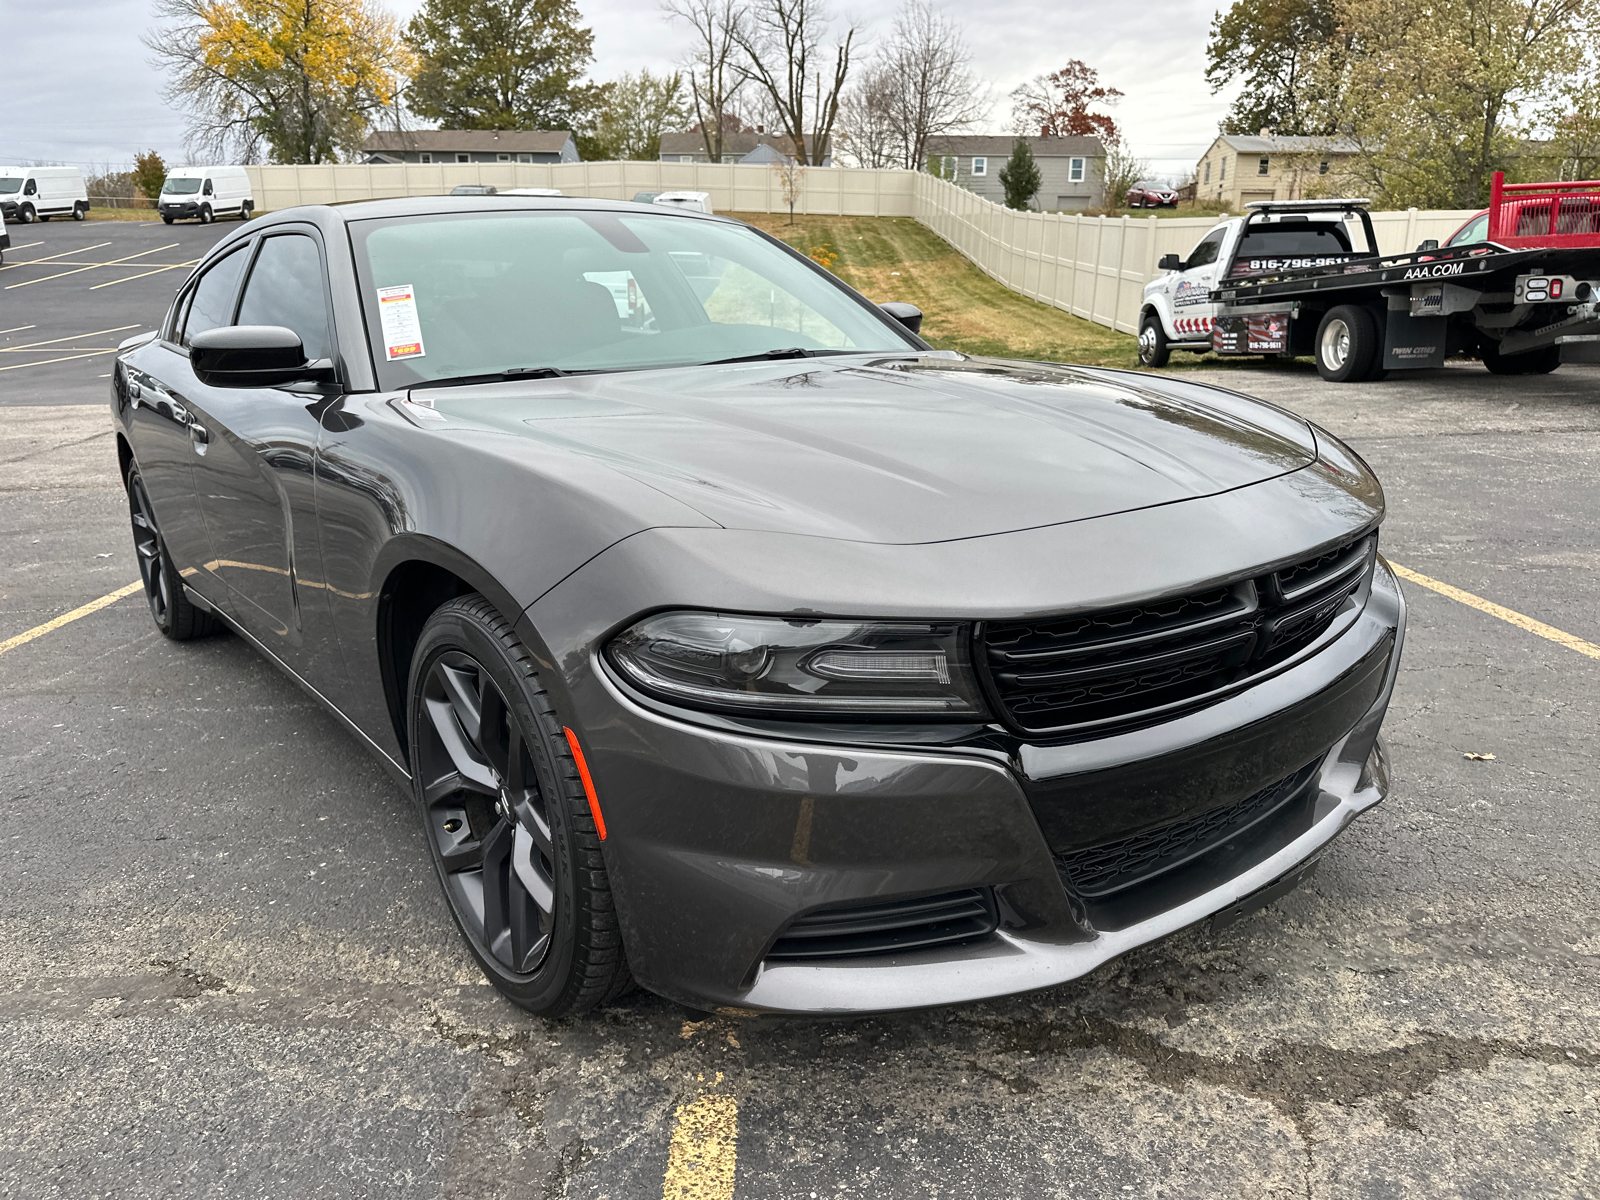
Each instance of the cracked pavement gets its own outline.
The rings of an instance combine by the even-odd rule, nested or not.
[[[728,1018],[691,1012],[640,992],[580,1021],[537,1022],[496,999],[456,940],[405,795],[323,711],[233,637],[167,644],[134,596],[0,657],[5,886],[0,896],[0,1063],[0,1194],[25,1197],[661,1197],[675,1121],[696,1103],[737,1115],[737,1197],[1592,1197],[1600,1193],[1600,943],[1596,725],[1600,663],[1431,592],[1409,586],[1411,633],[1389,721],[1394,794],[1337,840],[1307,885],[1212,938],[1198,927],[1126,956],[1076,983],[1006,1001],[848,1021]],[[1467,365],[1379,384],[1329,388],[1309,368],[1256,366],[1182,372],[1276,400],[1345,435],[1382,475],[1391,501],[1383,548],[1398,563],[1599,643],[1600,368],[1505,380]],[[1,641],[136,578],[105,409],[65,406],[0,408]]]

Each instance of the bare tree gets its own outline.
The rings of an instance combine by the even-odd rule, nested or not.
[[[685,21],[694,35],[694,46],[682,65],[688,81],[691,106],[696,125],[702,134],[708,159],[712,162],[721,162],[725,136],[737,94],[746,79],[738,67],[743,9],[733,0],[664,0],[662,7],[671,19]]]
[[[892,113],[906,168],[919,170],[924,164],[930,139],[970,128],[989,114],[988,87],[978,80],[971,69],[972,55],[966,46],[960,28],[940,15],[928,0],[908,0],[897,15],[882,61],[894,78]]]
[[[777,178],[783,200],[789,212],[789,224],[794,225],[794,210],[804,190],[806,167],[794,154],[786,154],[773,163],[773,171]]]
[[[847,80],[856,28],[851,25],[831,48],[822,45],[833,18],[822,0],[754,0],[734,27],[734,37],[743,54],[737,70],[764,92],[776,115],[777,131],[787,135],[794,145],[798,162],[803,166],[824,158],[838,117],[840,96]]]
[[[898,76],[888,63],[874,61],[841,96],[836,139],[839,145],[861,168],[886,168],[904,166],[905,151],[896,119]]]

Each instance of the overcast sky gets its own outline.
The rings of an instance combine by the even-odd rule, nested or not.
[[[988,0],[983,6],[943,0],[944,11],[964,23],[978,73],[993,86],[992,132],[1005,132],[1009,123],[1009,91],[1024,80],[1078,57],[1100,71],[1102,81],[1127,95],[1111,113],[1123,124],[1135,154],[1149,161],[1155,173],[1180,174],[1190,168],[1212,139],[1228,98],[1212,96],[1203,78],[1205,36],[1217,0],[1143,0],[1119,3],[1049,0]],[[87,166],[128,163],[138,149],[156,148],[169,163],[183,162],[183,119],[161,100],[162,83],[139,37],[151,24],[149,0],[71,0],[57,4],[0,0],[0,71],[6,102],[0,109],[0,162],[43,160]],[[580,11],[595,33],[594,78],[602,81],[628,70],[669,68],[685,45],[685,35],[662,18],[654,0],[579,0]],[[886,31],[900,0],[835,0],[838,11],[854,13],[869,38]],[[414,11],[421,0],[389,0],[402,18]]]

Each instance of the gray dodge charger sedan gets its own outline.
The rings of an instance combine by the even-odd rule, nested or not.
[[[970,357],[927,348],[910,305],[875,305],[776,240],[730,219],[596,200],[474,197],[399,200],[285,210],[230,232],[185,282],[161,328],[125,344],[114,369],[112,403],[136,546],[155,624],[173,640],[231,628],[325,703],[410,791],[451,912],[485,975],[514,1002],[542,1015],[582,1011],[638,984],[694,1007],[783,1012],[856,1012],[961,1002],[1057,984],[1183,926],[1256,908],[1302,880],[1326,845],[1389,787],[1379,731],[1398,667],[1405,606],[1377,544],[1383,493],[1367,466],[1340,442],[1295,415],[1237,394],[1152,375]]]

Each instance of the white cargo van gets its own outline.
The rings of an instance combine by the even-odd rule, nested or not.
[[[658,205],[711,214],[712,210],[710,193],[702,191],[665,191],[655,196],[651,203]]]
[[[7,220],[31,223],[35,220],[47,220],[52,216],[69,216],[78,221],[87,217],[89,205],[83,174],[77,167],[0,167],[0,213]]]
[[[218,216],[237,215],[241,221],[250,219],[254,207],[249,176],[242,166],[214,166],[210,167],[182,167],[169,170],[158,198],[158,208],[163,221],[169,225],[176,219],[197,219],[203,224],[209,224]]]

